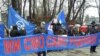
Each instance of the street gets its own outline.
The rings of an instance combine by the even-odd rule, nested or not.
[[[98,52],[96,53],[91,54],[89,50],[89,47],[85,48],[83,48],[71,50],[67,50],[61,51],[51,52],[47,53],[47,56],[100,56],[100,47],[97,47],[96,51]],[[38,56],[34,53],[31,54],[23,55],[21,56]]]

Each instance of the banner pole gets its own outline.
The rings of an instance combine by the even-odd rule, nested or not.
[[[8,11],[7,22],[7,27],[8,27],[8,23],[9,13],[9,7],[13,5],[10,4],[12,3],[11,0],[8,0],[8,6],[7,13]],[[8,37],[10,37],[10,33],[11,29],[8,28],[8,32]]]

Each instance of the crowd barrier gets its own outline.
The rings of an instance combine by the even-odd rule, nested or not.
[[[29,36],[23,36],[12,38],[4,38],[0,39],[0,56],[13,56],[17,55],[18,56],[22,54],[38,52],[50,50],[60,50],[64,49],[62,50],[73,49],[87,47],[94,45],[98,45],[98,44],[100,40],[100,33],[95,33],[97,34],[93,34],[84,36],[68,36],[64,37],[66,36],[56,35],[48,35],[44,34]]]

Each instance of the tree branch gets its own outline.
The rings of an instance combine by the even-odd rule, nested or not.
[[[85,4],[86,0],[83,0],[83,1],[78,10],[76,13],[76,14],[73,19],[73,21],[76,20],[76,19],[78,15],[78,14],[83,6]]]

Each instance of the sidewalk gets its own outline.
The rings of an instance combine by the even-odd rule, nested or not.
[[[90,53],[90,48],[89,50],[90,47],[86,48],[83,48],[72,50],[59,51],[55,52],[51,52],[47,53],[47,56],[100,56],[100,47],[97,47],[96,52],[97,50],[97,53],[91,54]],[[21,56],[38,56],[34,53],[31,54],[23,55]]]

